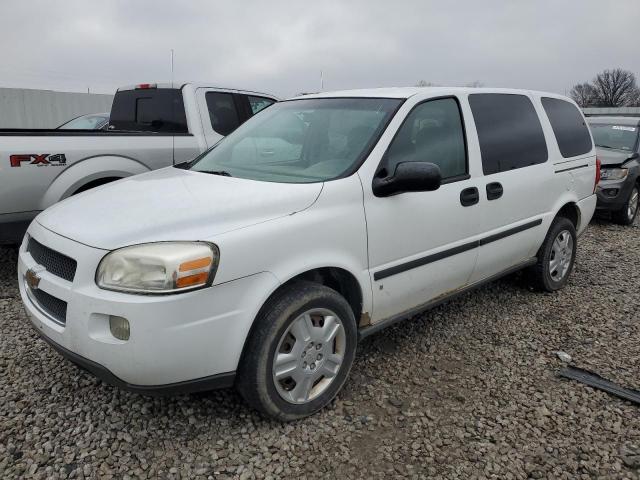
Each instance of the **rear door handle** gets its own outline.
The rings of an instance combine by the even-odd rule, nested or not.
[[[462,205],[466,207],[479,203],[479,193],[478,188],[474,187],[470,187],[461,191],[460,196],[460,201]]]
[[[503,194],[503,189],[502,185],[498,182],[493,182],[486,185],[487,200],[494,200],[500,198]]]

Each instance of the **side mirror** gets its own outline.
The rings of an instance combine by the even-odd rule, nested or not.
[[[441,173],[439,167],[433,163],[423,162],[403,162],[396,165],[394,175],[380,178],[376,176],[373,181],[372,187],[374,195],[380,197],[384,197],[406,192],[433,191],[438,189],[441,184]]]

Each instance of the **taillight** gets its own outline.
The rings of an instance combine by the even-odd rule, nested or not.
[[[596,188],[600,181],[601,177],[601,163],[600,159],[596,157],[596,170],[594,186],[594,194],[596,189]]]
[[[149,89],[156,88],[157,86],[157,84],[143,83],[145,84],[140,84],[136,86],[136,89]]]

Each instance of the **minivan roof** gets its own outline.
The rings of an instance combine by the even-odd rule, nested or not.
[[[389,87],[384,88],[358,89],[315,93],[298,96],[294,99],[313,98],[354,97],[385,98],[396,98],[405,99],[418,94],[441,95],[483,93],[527,94],[540,95],[564,99],[565,97],[554,93],[534,91],[521,89],[473,87]]]
[[[586,117],[589,124],[608,124],[625,125],[636,126],[640,125],[640,117],[613,116],[595,116],[590,117]]]

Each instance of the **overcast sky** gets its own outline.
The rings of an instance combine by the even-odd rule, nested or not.
[[[415,85],[420,79],[442,85],[461,85],[479,80],[484,86],[527,88],[566,93],[574,83],[589,80],[602,69],[621,67],[640,75],[640,57],[636,32],[640,18],[640,0],[566,0],[370,1],[328,0],[308,1],[250,0],[244,1],[76,0],[52,1],[2,0],[0,23],[0,86],[78,91],[112,92],[120,85],[170,80],[170,49],[175,50],[175,79],[203,81],[214,85],[267,91],[284,97],[320,89],[320,71],[324,76],[324,90],[387,86]]]

